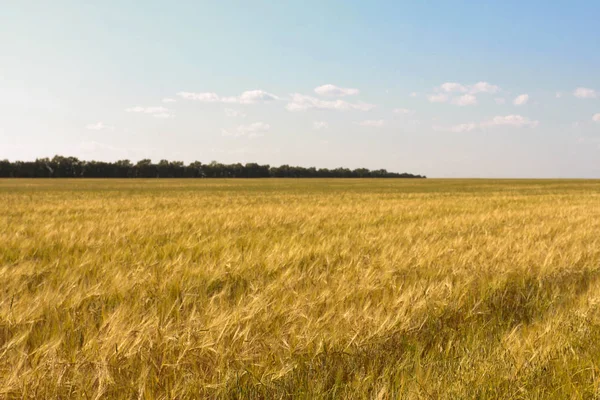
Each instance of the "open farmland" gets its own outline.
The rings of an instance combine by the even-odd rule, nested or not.
[[[600,181],[336,179],[190,180],[13,180],[0,180],[0,398],[309,398],[589,398],[600,395]]]

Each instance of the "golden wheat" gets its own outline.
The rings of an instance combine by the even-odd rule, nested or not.
[[[265,180],[0,180],[0,398],[309,398],[592,398],[600,393],[600,181],[384,180]]]

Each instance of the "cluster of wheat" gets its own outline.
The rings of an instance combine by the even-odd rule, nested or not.
[[[263,180],[0,180],[0,398],[327,398],[588,398],[600,395],[600,181]]]

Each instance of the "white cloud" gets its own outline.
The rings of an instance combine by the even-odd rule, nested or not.
[[[412,92],[408,95],[411,97],[417,97],[418,95],[418,93],[416,92]]]
[[[164,113],[169,111],[167,108],[163,107],[148,107],[134,106],[136,107],[131,107],[126,109],[125,111],[127,112],[138,113],[155,114],[160,113]]]
[[[86,125],[86,129],[90,130],[94,130],[98,131],[106,129],[115,129],[112,127],[107,126],[102,122],[99,122],[95,123]]]
[[[175,114],[172,114],[170,110],[164,107],[145,107],[138,106],[125,109],[126,112],[137,113],[149,114],[156,118],[173,118]]]
[[[445,82],[447,83],[443,83],[440,87],[439,90],[449,93],[458,92],[460,93],[464,93],[468,91],[467,87],[466,87],[461,84],[454,82]]]
[[[556,98],[561,98],[563,94],[560,92],[556,92],[555,97]]]
[[[275,95],[262,90],[252,90],[243,92],[240,96],[234,97],[226,97],[221,99],[222,102],[227,103],[250,104],[261,102],[266,102],[278,100],[279,98]]]
[[[246,114],[240,111],[234,110],[235,109],[226,108],[224,111],[226,116],[228,117],[237,118],[235,117],[244,118],[246,117]]]
[[[467,122],[469,123],[455,125],[453,126],[447,127],[435,125],[432,127],[434,131],[447,132],[453,132],[457,133],[470,132],[474,130],[479,129],[480,125],[475,123],[476,122]]]
[[[358,103],[350,103],[343,100],[334,100],[328,101],[315,98],[310,96],[295,93],[291,95],[291,99],[285,108],[290,111],[304,111],[310,109],[326,109],[343,111],[352,110],[367,111],[373,109],[375,105],[360,102]]]
[[[158,113],[152,114],[154,118],[159,118],[163,119],[174,118],[175,116],[174,114],[167,112],[161,112],[163,113]]]
[[[470,86],[469,88],[469,92],[473,94],[481,93],[485,93],[494,94],[501,90],[500,89],[497,85],[494,85],[487,82],[478,82],[475,84]]]
[[[465,94],[452,100],[452,104],[460,106],[476,105],[477,104],[477,100],[475,96],[471,94]]]
[[[330,126],[329,125],[327,122],[323,121],[316,121],[314,122],[313,123],[313,129],[317,130],[326,129]]]
[[[170,98],[163,98],[162,101],[164,103],[171,103],[176,102],[176,99]]]
[[[469,132],[480,129],[497,127],[500,126],[504,126],[518,128],[526,128],[524,127],[534,128],[539,125],[539,121],[529,119],[520,115],[509,115],[505,116],[496,116],[489,120],[479,123],[472,122],[460,124],[449,127],[437,126],[433,126],[433,130],[440,131],[453,132],[458,133]]]
[[[588,88],[579,87],[572,93],[575,97],[584,99],[589,98],[597,98],[598,94],[595,90]]]
[[[266,123],[262,122],[257,122],[247,125],[243,125],[238,127],[238,131],[243,133],[244,134],[250,134],[255,133],[266,132],[270,130],[270,125]]]
[[[593,115],[592,120],[595,122],[600,122],[600,113],[597,113]]]
[[[470,123],[465,123],[452,126],[451,127],[433,126],[433,129],[437,131],[442,131],[453,132],[457,133],[468,132],[478,129],[481,125],[476,123],[472,122]]]
[[[535,120],[531,120],[527,118],[520,115],[509,115],[505,116],[497,116],[488,121],[481,124],[482,127],[502,126],[523,127],[536,127],[539,125],[539,121]]]
[[[376,127],[378,128],[384,126],[385,123],[384,120],[365,120],[361,122],[360,121],[359,125],[369,127]]]
[[[453,82],[447,82],[443,84],[435,90],[447,93],[471,93],[469,94],[486,93],[493,94],[498,92],[501,89],[496,85],[486,82],[481,81],[471,85],[464,85],[459,83]]]
[[[428,96],[428,100],[433,103],[444,103],[448,101],[448,96],[445,94],[434,94],[436,95],[432,95]]]
[[[278,100],[279,98],[275,95],[262,90],[252,90],[243,92],[240,96],[221,97],[217,94],[212,92],[197,93],[193,92],[180,92],[176,94],[184,99],[205,102],[219,102],[226,103],[249,104]]]
[[[216,102],[220,101],[220,97],[216,93],[210,92],[199,93],[189,92],[180,92],[176,94],[184,99],[205,102]]]
[[[491,84],[487,82],[481,81],[474,84],[466,85],[455,82],[446,82],[434,89],[434,93],[428,96],[429,101],[433,103],[444,103],[449,101],[451,104],[460,106],[477,105],[477,99],[475,95],[481,93],[493,94],[499,92],[500,88],[496,85]],[[448,96],[454,94],[459,96],[451,99]]]
[[[247,125],[241,125],[236,128],[235,131],[231,132],[223,129],[221,134],[224,136],[229,136],[236,137],[247,136],[250,138],[259,137],[265,135],[263,134],[271,129],[270,125],[263,122],[257,122]]]
[[[474,123],[463,123],[465,124],[460,124],[455,126],[451,128],[451,131],[460,133],[461,132],[469,132],[473,130],[477,129],[478,125]]]
[[[397,108],[393,110],[393,113],[397,114],[406,115],[411,115],[415,114],[415,111],[413,110],[408,109],[404,108]]]
[[[479,126],[478,124],[474,123],[470,122],[472,123],[465,123],[453,126],[449,129],[453,132],[461,133],[462,132],[469,132],[474,130],[478,128]]]
[[[503,98],[495,98],[495,100],[496,104],[500,105],[505,104],[506,100]]]
[[[359,94],[359,90],[354,88],[346,88],[338,87],[334,85],[330,84],[325,84],[314,89],[315,93],[324,96],[332,96],[339,97]]]
[[[451,99],[451,104],[461,106],[473,105],[477,104],[477,99],[474,95],[470,94],[464,94],[464,95]],[[445,103],[449,101],[449,96],[443,93],[438,93],[440,94],[435,94],[428,96],[428,100],[433,103]]]
[[[529,98],[528,94],[523,94],[518,96],[513,100],[513,104],[518,106],[523,105],[524,105],[528,102]]]

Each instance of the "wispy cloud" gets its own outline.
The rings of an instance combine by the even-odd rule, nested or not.
[[[477,97],[474,95],[484,93],[489,94],[493,94],[497,93],[501,90],[499,86],[487,82],[481,81],[473,84],[463,84],[456,82],[446,82],[435,88],[434,93],[428,96],[428,100],[433,103],[444,103],[448,102],[453,105],[462,106],[477,105]],[[457,96],[452,98],[449,96]]]
[[[450,127],[434,126],[433,129],[437,131],[446,131],[458,133],[467,132],[469,132],[479,128],[481,124],[474,123],[470,122],[472,123],[466,123],[455,125]]]
[[[455,105],[461,106],[476,105],[477,103],[477,99],[474,95],[470,94],[466,94],[459,97],[453,99],[451,103]]]
[[[182,98],[187,100],[191,100],[203,102],[220,102],[220,97],[216,93],[210,92],[197,93],[195,92],[180,92],[176,94]]]
[[[448,101],[448,97],[446,94],[440,93],[441,94],[436,94],[428,96],[428,100],[433,103],[444,103]]]
[[[519,115],[508,115],[506,116],[497,116],[481,124],[482,127],[503,126],[510,126],[519,128],[524,127],[529,127],[533,128],[539,126],[539,121],[530,119],[526,117]]]
[[[125,111],[128,112],[137,113],[154,114],[159,113],[168,112],[168,108],[157,106],[159,107],[148,107],[134,106],[136,107],[131,107],[126,109]]]
[[[393,113],[403,115],[411,115],[415,114],[415,111],[413,110],[408,109],[404,108],[397,108],[393,110]]]
[[[126,112],[135,113],[149,114],[156,118],[173,118],[174,116],[169,109],[160,106],[156,107],[146,107],[136,106],[125,109]]]
[[[598,94],[594,89],[579,87],[573,92],[573,95],[578,98],[584,99],[597,98]]]
[[[343,111],[353,110],[364,111],[368,111],[374,108],[375,106],[371,104],[360,102],[356,103],[352,103],[342,100],[323,100],[309,96],[296,93],[290,95],[291,97],[290,101],[285,108],[290,111],[303,111],[311,109],[323,109]]]
[[[314,89],[315,93],[324,96],[331,96],[340,97],[354,95],[358,95],[360,90],[353,88],[344,88],[340,87],[330,84],[325,84]]]
[[[262,90],[252,90],[250,91],[246,91],[238,96],[221,97],[217,93],[211,92],[180,92],[176,94],[183,99],[211,103],[220,102],[224,103],[243,104],[252,104],[264,102],[274,101],[280,99],[275,95]]]
[[[247,115],[243,112],[228,108],[227,107],[224,111],[226,116],[228,117],[237,118],[245,118],[246,116]]]
[[[385,123],[385,121],[383,120],[365,120],[358,123],[359,125],[367,127],[377,127],[375,128],[383,127]]]
[[[96,122],[98,123],[94,123],[86,125],[86,129],[91,130],[99,131],[107,129],[111,130],[115,128],[114,127],[105,125],[103,122]]]
[[[481,93],[485,93],[494,94],[500,91],[500,87],[496,85],[491,84],[487,82],[479,82],[477,83],[469,86],[468,88],[470,93],[474,94]]]
[[[268,102],[280,99],[275,95],[262,90],[252,90],[250,91],[244,91],[241,95],[233,97],[227,97],[220,99],[226,103],[251,104],[262,102]]]
[[[233,132],[223,129],[221,134],[224,136],[239,137],[246,136],[250,138],[264,136],[264,133],[269,131],[271,127],[269,124],[262,122],[257,122],[247,125],[241,125],[236,128]]]
[[[527,94],[522,94],[518,96],[513,100],[513,104],[519,106],[524,105],[528,102],[529,98],[529,95]]]
[[[597,113],[593,115],[592,120],[595,122],[600,122],[600,113]]]
[[[488,93],[493,94],[499,92],[500,90],[499,86],[491,84],[487,82],[478,82],[474,84],[469,85],[465,85],[455,82],[445,82],[441,86],[435,90],[439,92],[452,93],[471,93],[469,94]]]
[[[174,118],[174,114],[167,112],[163,112],[161,113],[157,113],[153,114],[153,117],[157,118],[166,119],[170,118]]]
[[[313,129],[318,130],[326,129],[330,126],[329,125],[327,122],[323,121],[316,121],[314,122],[313,123]]]
[[[474,131],[480,129],[497,127],[501,126],[517,128],[534,128],[539,125],[539,121],[530,119],[519,115],[507,115],[505,116],[497,116],[485,121],[479,123],[473,122],[464,123],[448,127],[438,126],[434,126],[433,129],[439,131],[443,131],[461,133]]]
[[[453,82],[447,82],[440,85],[439,90],[440,90],[447,93],[452,93],[454,92],[463,93],[468,91],[467,87],[459,83]]]
[[[494,99],[496,103],[496,104],[500,105],[505,104],[506,101],[505,98],[496,98]]]
[[[163,98],[162,101],[164,103],[171,103],[176,102],[176,99],[170,98]]]

